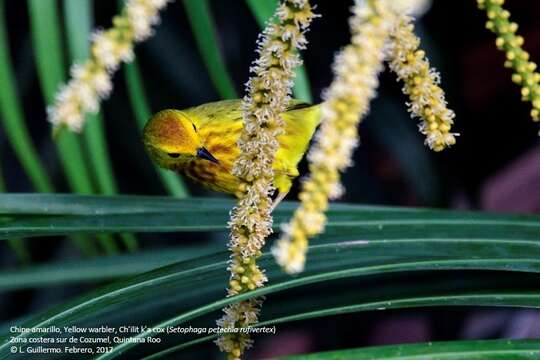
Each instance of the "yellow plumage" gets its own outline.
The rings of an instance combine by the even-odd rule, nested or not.
[[[179,172],[213,190],[228,193],[235,193],[240,183],[238,178],[231,174],[231,170],[240,151],[237,144],[243,125],[240,100],[227,100],[214,102],[183,110],[164,110],[151,117],[144,130],[144,143],[153,161],[162,167]],[[280,145],[273,166],[275,173],[275,186],[281,194],[287,194],[292,184],[292,180],[299,175],[297,166],[307,149],[310,140],[319,122],[319,105],[312,106],[293,99],[283,115],[284,133],[277,138]]]

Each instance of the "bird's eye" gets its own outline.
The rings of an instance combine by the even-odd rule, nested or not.
[[[178,153],[168,153],[167,155],[172,158],[177,158],[181,155]]]
[[[192,124],[194,131],[197,131],[197,129],[195,125],[196,124]]]

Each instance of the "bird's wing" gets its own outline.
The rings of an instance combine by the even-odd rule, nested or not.
[[[236,99],[234,100],[225,100],[207,103],[194,107],[183,110],[182,111],[188,114],[197,127],[203,129],[206,127],[211,127],[230,124],[242,121],[242,115],[240,107],[241,105],[241,100]]]
[[[312,105],[295,101],[295,103],[291,103],[287,110],[282,116],[285,123],[284,128],[285,132],[277,138],[281,145],[276,156],[277,159],[283,162],[287,172],[294,176],[298,176],[297,166],[307,149],[311,139],[320,121],[320,105]]]
[[[320,121],[320,105],[311,105],[298,100],[291,100],[286,111],[282,116],[284,123],[284,133],[277,137],[281,147],[276,154],[276,159],[274,163],[274,169],[277,175],[293,178],[299,175],[297,166],[306,151],[314,132]],[[236,143],[242,127],[241,99],[235,100],[226,100],[204,104],[199,106],[183,110],[183,112],[187,113],[199,129],[201,136],[210,140],[217,138],[221,141],[228,140],[232,142],[229,146]]]

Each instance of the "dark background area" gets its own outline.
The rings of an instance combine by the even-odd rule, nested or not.
[[[519,87],[511,82],[511,72],[503,67],[504,55],[495,48],[495,36],[485,29],[485,14],[477,9],[475,1],[439,1],[418,21],[417,32],[432,64],[440,71],[449,106],[456,112],[455,131],[460,133],[455,146],[441,153],[432,153],[423,144],[423,136],[417,130],[417,119],[410,119],[400,85],[388,70],[382,75],[378,98],[372,103],[372,110],[360,127],[362,145],[355,153],[355,166],[347,171],[343,181],[347,191],[342,201],[358,203],[471,209],[492,211],[533,212],[540,210],[540,150],[537,125],[529,117],[530,104],[521,102]],[[252,354],[254,358],[270,355],[264,349],[273,348],[306,351],[400,342],[514,335],[527,336],[540,335],[540,325],[526,327],[539,314],[531,311],[453,309],[408,310],[356,314],[289,324],[275,336],[261,340]],[[219,99],[198,52],[182,5],[178,0],[167,8],[154,37],[135,49],[143,73],[145,87],[154,112],[166,108],[183,108]],[[165,194],[143,149],[126,94],[123,71],[115,74],[113,94],[103,105],[108,144],[121,194]],[[8,0],[6,4],[10,45],[20,94],[34,142],[58,188],[68,192],[53,144],[37,77],[30,38],[27,9],[24,1]],[[331,64],[334,54],[349,41],[348,18],[350,1],[319,1],[316,11],[324,16],[315,20],[307,37],[310,42],[304,58],[314,97],[319,102],[321,92],[332,80]],[[247,70],[255,56],[254,49],[259,27],[242,0],[211,1],[226,63],[240,94],[249,75]],[[87,288],[76,287],[45,291],[28,291],[0,296],[0,321],[8,321],[62,300]],[[536,16],[540,11],[539,1],[507,1],[513,20],[520,24],[520,31],[532,59],[540,62],[540,25]],[[5,137],[5,133],[0,128],[0,159],[10,192],[33,192]],[[70,253],[59,239],[31,243],[37,261],[50,261]],[[114,1],[95,0],[95,14],[98,26],[108,27],[116,9]],[[147,235],[141,238],[145,247],[174,243],[175,235],[157,237]],[[1,247],[0,259],[5,266],[14,265],[6,247]],[[415,274],[425,277],[426,281],[450,281],[445,275]],[[190,192],[198,195],[223,196],[205,191],[189,183]],[[462,273],[450,279],[458,284]],[[511,329],[529,329],[524,334]],[[294,199],[295,189],[288,198]]]

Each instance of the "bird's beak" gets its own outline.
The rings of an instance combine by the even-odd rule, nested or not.
[[[197,153],[197,157],[210,161],[214,163],[219,164],[219,162],[206,148],[202,147],[198,149]]]

